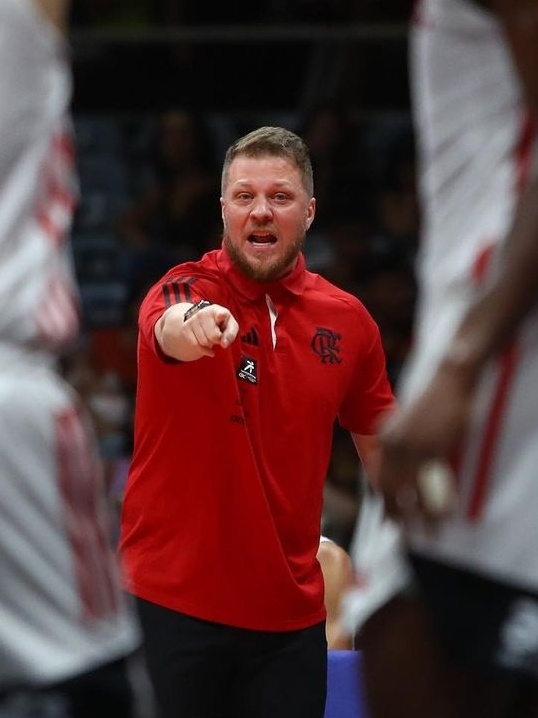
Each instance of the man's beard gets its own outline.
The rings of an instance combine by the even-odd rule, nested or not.
[[[294,244],[289,247],[283,256],[272,263],[264,266],[257,266],[252,264],[244,256],[240,254],[232,244],[226,232],[223,232],[223,243],[228,252],[233,263],[239,270],[249,278],[258,282],[269,282],[277,280],[287,273],[303,248],[305,237],[299,237]]]

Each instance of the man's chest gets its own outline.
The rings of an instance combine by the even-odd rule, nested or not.
[[[342,320],[314,307],[307,311],[297,305],[280,306],[267,296],[264,301],[235,307],[235,315],[239,324],[239,332],[233,348],[237,384],[244,401],[248,403],[294,404],[298,411],[306,408],[310,411],[324,407],[332,412],[336,412],[345,394],[356,364],[356,338]]]

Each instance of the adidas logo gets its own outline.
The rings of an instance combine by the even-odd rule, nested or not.
[[[240,337],[241,341],[248,344],[255,346],[259,346],[259,337],[257,332],[255,328],[253,328],[244,335]]]

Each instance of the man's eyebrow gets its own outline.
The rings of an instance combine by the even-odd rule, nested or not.
[[[288,187],[292,186],[292,182],[287,179],[280,179],[272,181],[271,184],[277,186],[284,186]],[[231,185],[236,186],[242,185],[243,186],[250,186],[254,183],[250,180],[242,179],[237,179]]]

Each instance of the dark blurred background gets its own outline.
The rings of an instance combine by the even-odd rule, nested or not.
[[[406,109],[407,96],[405,25],[409,15],[410,0],[260,0],[246,4],[235,0],[219,3],[190,0],[75,0],[73,15],[74,64],[76,81],[75,108],[83,111],[164,109],[176,103],[207,111],[297,110],[321,99],[342,100],[351,108],[363,112]]]

